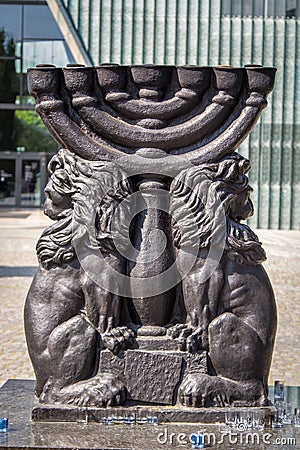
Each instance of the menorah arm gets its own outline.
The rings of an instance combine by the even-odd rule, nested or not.
[[[50,100],[37,103],[36,108],[46,126],[51,132],[60,145],[70,149],[83,158],[89,160],[97,160],[112,161],[119,157],[123,156],[123,153],[113,147],[108,145],[103,140],[103,143],[99,143],[86,134],[82,132],[82,129],[64,112],[64,104],[60,101]]]
[[[135,99],[124,100],[110,94],[106,96],[107,103],[115,110],[121,113],[125,116],[133,119],[148,118],[162,119],[163,120],[170,119],[188,112],[200,102],[200,97],[196,92],[184,90],[179,90],[173,98],[161,102],[147,100]]]
[[[239,115],[221,134],[211,141],[204,145],[194,150],[185,152],[185,149],[177,149],[170,153],[176,155],[184,154],[184,157],[190,162],[197,165],[206,162],[215,162],[229,154],[233,153],[247,137],[258,120],[262,110],[266,105],[266,101],[263,97],[259,96],[255,93],[252,93],[246,102],[246,104]]]
[[[80,129],[72,119],[68,116],[64,110],[63,102],[56,100],[50,101],[43,101],[37,104],[36,108],[46,125],[52,132],[60,144],[64,147],[69,148],[84,159],[112,161],[120,157],[124,156],[124,153],[108,145],[104,142],[100,145]],[[254,93],[252,93],[246,102],[240,113],[216,138],[192,151],[188,151],[184,148],[176,149],[170,152],[170,154],[177,155],[184,154],[184,157],[194,164],[199,164],[204,162],[215,161],[235,151],[248,135],[254,126],[258,119],[262,110],[265,106],[266,102],[264,98]],[[112,118],[108,114],[91,106],[90,107],[82,106],[79,111],[82,118],[94,128],[103,120],[103,116],[108,116],[108,120]],[[211,120],[212,109],[219,109],[219,116],[223,110],[221,105],[212,103],[206,110],[205,118],[202,123],[208,126]],[[127,133],[124,131],[123,140],[123,144],[125,139],[127,144]],[[97,111],[101,117],[95,118]],[[108,128],[114,133],[116,128]],[[149,143],[154,143],[155,141],[149,139]],[[76,98],[76,106],[80,99]],[[141,144],[139,140],[136,145]],[[141,130],[142,133],[147,130]]]
[[[131,124],[119,118],[114,117],[106,111],[95,106],[92,102],[87,106],[86,96],[73,99],[73,105],[82,119],[102,136],[118,144],[126,144],[127,147],[134,147],[138,148],[142,145],[145,147],[158,147],[167,150],[190,145],[202,139],[207,135],[212,133],[226,118],[229,112],[233,107],[233,102],[228,102],[220,103],[213,101],[207,106],[202,114],[197,115],[186,121],[182,124],[166,127],[162,129],[147,129],[140,126]]]

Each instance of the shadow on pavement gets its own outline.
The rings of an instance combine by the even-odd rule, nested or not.
[[[7,277],[31,277],[35,275],[37,268],[37,266],[12,266],[14,267],[8,266],[0,266],[0,278]]]

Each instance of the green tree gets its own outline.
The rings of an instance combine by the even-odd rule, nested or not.
[[[25,147],[26,151],[37,152],[42,152],[55,153],[57,149],[57,143],[53,139],[40,118],[36,112],[31,110],[17,110],[15,116],[15,135],[16,145],[19,147]]]

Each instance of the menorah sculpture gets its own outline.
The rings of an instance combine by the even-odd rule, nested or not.
[[[265,253],[254,232],[241,222],[253,214],[247,175],[250,161],[234,152],[254,126],[267,102],[266,97],[273,87],[276,69],[257,66],[234,67],[160,66],[153,65],[125,66],[109,64],[95,67],[72,65],[62,69],[47,64],[28,70],[29,92],[35,97],[37,110],[46,126],[62,148],[49,163],[50,178],[46,188],[45,213],[56,222],[44,231],[37,245],[40,266],[29,291],[25,308],[25,323],[27,342],[36,377],[36,394],[41,403],[96,407],[137,404],[182,405],[186,407],[198,407],[238,405],[267,406],[267,383],[276,329],[276,308],[271,285],[261,264],[265,259]]]

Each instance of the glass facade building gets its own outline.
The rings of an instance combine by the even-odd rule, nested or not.
[[[11,103],[15,103],[18,109],[32,109],[32,99],[28,98],[27,89],[26,74],[27,68],[34,66],[42,61],[46,61],[55,65],[62,66],[74,62],[72,55],[59,28],[52,15],[46,2],[38,0],[8,1],[0,1],[0,19],[1,41],[2,45],[0,59],[2,67],[6,67],[9,71],[11,76],[11,91],[14,95],[14,102],[10,101],[5,102],[5,96],[0,98],[0,109],[13,108]]]
[[[46,153],[55,153],[57,146],[34,109],[34,101],[27,93],[27,68],[45,61],[55,65],[62,66],[75,61],[59,28],[46,2],[38,0],[8,1],[0,1],[0,205],[9,206],[40,206],[43,200],[42,192],[46,181],[46,163],[49,158]]]
[[[166,64],[226,65],[239,66],[254,64],[277,67],[276,83],[267,108],[250,136],[238,150],[251,161],[250,182],[254,188],[253,197],[256,213],[249,221],[252,227],[287,229],[300,229],[300,0],[61,0],[5,2],[0,0],[0,25],[15,33],[15,48],[6,48],[5,62],[11,72],[11,97],[4,99],[9,89],[1,89],[0,104],[14,104],[17,109],[13,114],[19,118],[33,106],[26,93],[26,67],[38,63],[51,63],[61,66],[73,61],[88,65],[96,65],[109,62],[124,64],[141,64],[145,63]],[[19,133],[23,138],[14,146],[36,151],[36,147],[29,148],[24,139],[24,133]],[[45,141],[40,151],[49,151],[51,145]],[[18,13],[12,18],[9,8],[14,8]],[[2,132],[8,134],[8,126]],[[6,108],[6,115],[12,112]]]

